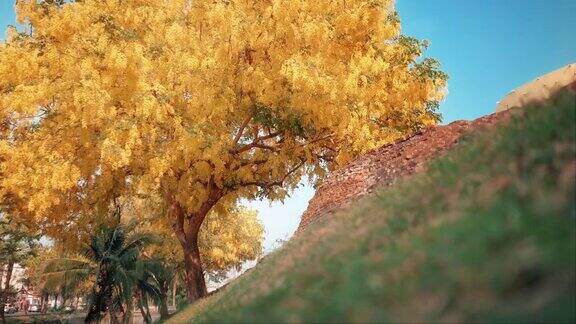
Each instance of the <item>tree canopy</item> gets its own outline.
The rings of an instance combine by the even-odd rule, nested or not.
[[[160,196],[167,210],[166,215],[185,253],[189,286],[200,285],[201,270],[197,245],[199,229],[208,213],[228,213],[244,198],[282,199],[307,175],[311,181],[321,179],[325,172],[368,150],[398,138],[411,131],[440,120],[435,110],[444,93],[446,78],[433,59],[420,59],[426,43],[400,35],[400,24],[391,0],[282,1],[278,0],[198,1],[105,0],[59,1],[18,0],[16,7],[19,21],[30,26],[23,33],[10,29],[6,43],[0,45],[0,118],[4,135],[0,138],[0,196],[19,206],[22,218],[47,227],[92,220],[86,210],[108,209],[114,196]],[[201,287],[197,292],[189,291],[190,301],[206,293]]]

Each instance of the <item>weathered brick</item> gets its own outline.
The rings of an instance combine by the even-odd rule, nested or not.
[[[346,207],[353,201],[374,191],[375,188],[382,186],[390,186],[406,176],[425,171],[427,162],[444,153],[455,145],[463,134],[472,130],[492,125],[496,122],[507,117],[510,112],[502,112],[496,114],[488,115],[473,121],[457,121],[448,125],[429,127],[404,139],[369,152],[352,161],[342,168],[332,172],[318,188],[314,196],[310,201],[307,209],[302,216],[296,235],[304,230],[308,225],[341,209]]]

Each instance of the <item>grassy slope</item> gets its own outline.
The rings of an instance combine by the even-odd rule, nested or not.
[[[222,292],[189,307],[173,317],[174,322],[233,322],[416,321],[575,321],[576,224],[575,187],[576,154],[575,97],[565,97],[546,107],[534,107],[516,112],[517,116],[507,126],[469,136],[447,156],[432,162],[428,172],[356,203],[354,207],[312,228],[271,255],[251,272],[231,284]]]

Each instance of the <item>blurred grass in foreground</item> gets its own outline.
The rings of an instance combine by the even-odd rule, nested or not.
[[[576,172],[576,98],[566,93],[544,107],[536,106],[514,111],[514,117],[506,125],[469,135],[446,156],[432,162],[427,172],[357,202],[353,207],[311,227],[301,236],[269,256],[254,269],[215,295],[188,307],[171,318],[175,322],[371,322],[423,321],[496,322],[575,322],[576,222],[575,182]]]

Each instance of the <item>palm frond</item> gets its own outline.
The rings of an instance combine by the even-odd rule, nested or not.
[[[114,253],[121,250],[124,245],[126,237],[124,231],[123,231],[121,226],[117,226],[119,227],[114,228],[109,235],[107,246],[108,246],[107,253]]]
[[[71,258],[55,258],[47,261],[44,266],[42,270],[43,273],[46,273],[62,271],[70,269],[88,268],[92,268],[92,265],[88,262],[83,260]]]
[[[130,269],[134,269],[139,255],[139,249],[134,248],[132,249],[126,250],[121,254],[117,256],[117,259],[120,265],[125,268]]]
[[[56,290],[61,288],[72,289],[74,288],[84,281],[88,279],[93,272],[94,268],[91,264],[85,261],[81,260],[66,258],[62,258],[58,259],[52,259],[47,262],[44,267],[40,277],[42,281],[42,288],[49,290]]]
[[[138,287],[141,291],[150,296],[151,296],[155,303],[158,304],[160,300],[161,296],[161,291],[154,285],[146,281],[142,280],[138,282]]]
[[[125,244],[123,249],[121,250],[121,254],[128,250],[136,248],[139,249],[145,246],[153,243],[158,242],[158,237],[152,234],[146,233],[137,233],[130,236]]]

